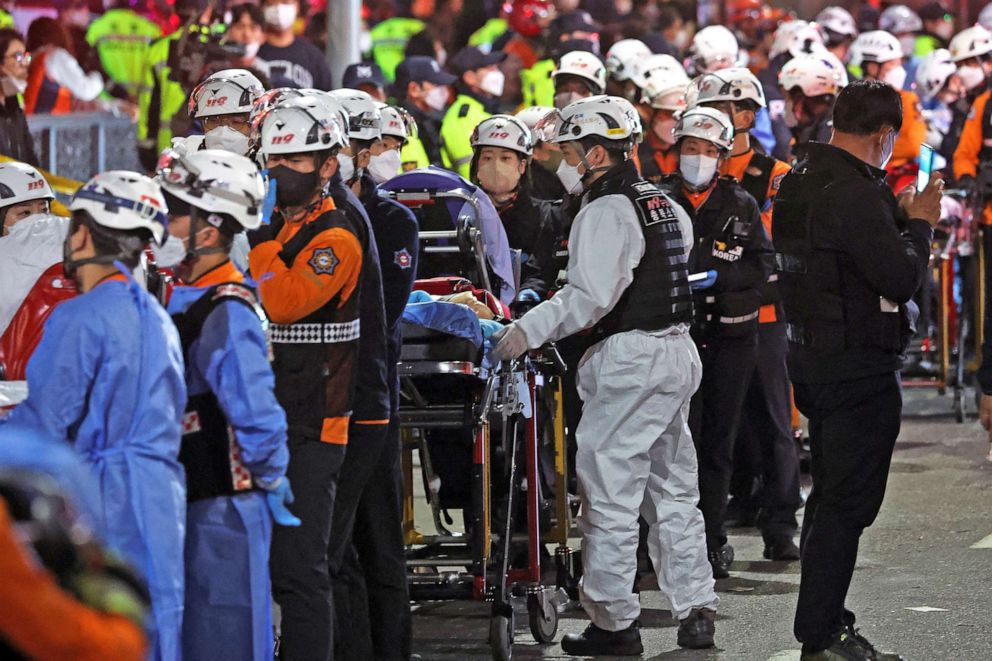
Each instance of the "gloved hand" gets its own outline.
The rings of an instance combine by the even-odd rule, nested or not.
[[[962,175],[957,182],[957,187],[966,193],[967,197],[970,198],[974,197],[978,191],[977,182],[974,177],[967,175]]]
[[[290,485],[289,479],[284,476],[271,490],[267,490],[266,495],[266,501],[271,514],[275,522],[282,526],[293,527],[297,527],[301,525],[300,519],[295,516],[287,509],[286,505],[294,502],[294,497]]]
[[[694,282],[690,282],[690,289],[694,291],[702,290],[710,288],[716,283],[718,275],[717,271],[713,270],[706,271],[706,278]]]
[[[539,303],[541,299],[540,295],[533,289],[528,288],[520,291],[516,297],[515,302],[531,304]]]
[[[519,327],[517,323],[513,323],[504,327],[493,335],[492,339],[495,343],[490,355],[491,359],[495,362],[514,359],[525,353],[528,349],[528,344],[526,336],[523,330]]]
[[[494,320],[486,319],[479,319],[480,326],[482,331],[483,338],[487,340],[491,338],[504,327],[501,323]]]

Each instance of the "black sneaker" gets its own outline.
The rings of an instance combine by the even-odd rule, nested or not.
[[[855,629],[852,627],[847,627],[846,632],[853,638],[863,647],[867,650],[869,659],[876,661],[904,661],[900,655],[893,653],[880,652],[876,650],[872,644],[861,634],[859,629]]]
[[[710,550],[708,553],[708,559],[711,565],[713,575],[715,579],[724,579],[730,576],[729,570],[734,557],[734,552],[732,546],[726,544],[718,550]]]
[[[775,561],[794,561],[800,559],[800,550],[790,537],[780,537],[766,540],[763,556],[765,559]]]
[[[814,652],[808,652],[804,650],[801,654],[800,661],[874,661],[867,649],[845,629],[835,635],[830,646],[826,649]]]
[[[562,640],[561,647],[566,654],[576,656],[598,656],[602,655],[621,656],[638,656],[644,653],[638,626],[635,621],[626,629],[614,632],[604,630],[591,623],[587,627],[581,634],[566,634]]]
[[[680,647],[692,649],[701,649],[714,647],[715,623],[716,613],[712,610],[703,608],[693,609],[687,617],[680,621],[677,637],[677,643]]]

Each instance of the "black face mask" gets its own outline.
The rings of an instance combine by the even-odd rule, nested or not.
[[[305,204],[320,186],[320,177],[317,169],[308,173],[301,173],[286,166],[281,165],[269,169],[269,176],[277,182],[276,189],[276,199],[278,206],[282,209],[289,207],[299,207]]]

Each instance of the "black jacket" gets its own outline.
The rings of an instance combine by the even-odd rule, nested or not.
[[[34,148],[33,140],[30,134],[25,115],[16,96],[11,96],[0,100],[0,154],[36,167],[40,164]]]
[[[441,144],[440,131],[443,115],[439,113],[422,111],[413,103],[404,99],[399,105],[408,111],[416,122],[419,139],[422,143],[427,156],[432,165],[443,166],[441,151]]]
[[[522,250],[521,283],[518,291],[533,289],[543,298],[554,288],[557,271],[554,267],[557,242],[560,238],[563,223],[560,201],[552,201],[533,198],[528,192],[524,191],[507,207],[499,211],[501,220],[506,233],[510,248]]]
[[[888,312],[895,303],[903,310],[920,286],[928,265],[933,231],[927,221],[906,218],[885,180],[886,172],[865,163],[848,152],[828,144],[810,143],[807,147],[807,158],[784,177],[773,209],[773,232],[783,305],[790,328],[814,318],[822,320],[809,322],[832,329],[828,336],[799,337],[792,332],[788,359],[790,378],[796,383],[832,383],[896,371],[901,368],[899,328],[906,321]],[[798,235],[812,257],[804,268],[788,268],[786,257],[793,252],[789,237]],[[788,281],[794,276],[802,286],[794,288]]]

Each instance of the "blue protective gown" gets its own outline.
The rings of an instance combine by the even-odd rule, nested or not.
[[[148,578],[153,615],[150,625],[151,659],[180,660],[184,576],[183,561],[186,503],[184,473],[178,457],[186,394],[179,334],[160,305],[133,281],[117,276],[103,281],[86,294],[59,304],[45,324],[44,334],[27,367],[28,398],[11,413],[10,422],[34,428],[53,438],[71,442],[95,472],[101,498],[102,526],[108,542]]]
[[[272,523],[263,492],[253,491],[190,502],[187,516],[185,613],[182,650],[187,661],[226,659],[269,661],[273,658],[273,633],[271,609],[271,589],[268,568]],[[274,377],[269,363],[266,339],[259,317],[244,303],[228,300],[220,302],[204,321],[200,337],[190,346],[186,375],[190,396],[213,391],[237,439],[243,462],[258,483],[271,484],[284,476],[288,462],[286,418],[274,395]],[[169,314],[183,313],[214,284],[241,280],[240,275],[229,262],[201,277],[193,286],[175,288],[169,303]]]

